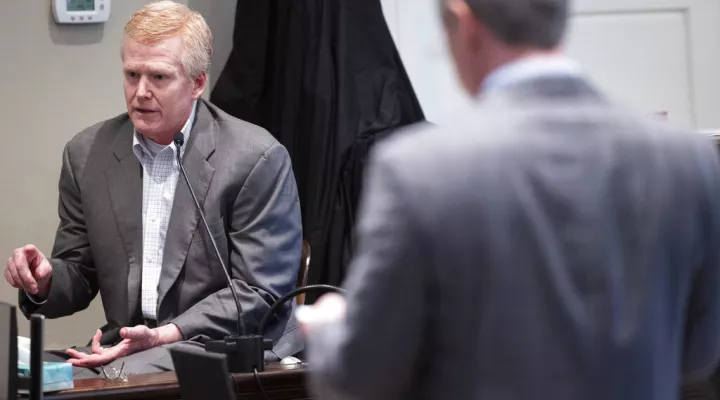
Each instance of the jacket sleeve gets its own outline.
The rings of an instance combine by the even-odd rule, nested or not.
[[[720,228],[720,168],[714,143],[706,142],[703,137],[696,149],[695,158],[700,164],[694,178],[698,181],[700,204],[697,220],[703,228],[699,236],[702,240],[700,260],[687,306],[685,338],[683,361],[683,381],[686,385],[701,383],[710,379],[717,367],[720,356],[720,289]]]
[[[52,267],[51,288],[47,299],[43,302],[32,301],[23,290],[19,291],[19,303],[20,309],[27,318],[34,313],[41,314],[48,318],[57,318],[69,315],[87,308],[98,292],[98,286],[83,213],[81,194],[73,168],[69,145],[66,145],[63,154],[63,159],[59,184],[59,196],[58,211],[60,222],[56,232],[55,241],[50,260]]]
[[[310,378],[317,398],[349,399],[372,398],[378,400],[401,398],[411,376],[412,366],[416,364],[424,338],[424,314],[427,309],[427,294],[430,272],[428,242],[424,238],[406,186],[396,175],[391,161],[379,157],[369,167],[367,184],[358,224],[358,249],[345,283],[347,306],[345,318],[339,321],[311,326],[307,336],[308,363],[314,367]]]
[[[234,202],[228,229],[229,264],[230,274],[244,313],[244,318],[249,331],[254,333],[263,315],[278,298],[294,289],[300,262],[302,243],[302,227],[298,195],[289,155],[283,146],[277,144],[268,149],[253,168]],[[170,322],[178,326],[185,339],[217,338],[236,333],[236,311],[231,291],[227,287],[208,296]],[[267,337],[277,339],[285,327],[278,326],[278,321],[287,321],[292,305],[288,303],[283,314],[269,322]]]

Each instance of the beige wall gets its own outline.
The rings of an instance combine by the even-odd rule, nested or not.
[[[0,137],[6,150],[0,160],[0,185],[3,189],[0,213],[0,263],[3,268],[5,257],[9,257],[14,248],[27,243],[36,244],[46,254],[50,252],[57,222],[57,183],[63,146],[77,132],[89,125],[124,112],[119,56],[119,46],[123,25],[133,11],[151,1],[143,0],[113,0],[110,21],[101,25],[77,26],[60,26],[53,23],[49,0],[0,1]],[[75,344],[84,344],[104,321],[99,297],[89,309],[63,319],[47,321],[46,348],[61,348]],[[235,4],[236,0],[211,1],[191,0],[190,5],[204,14],[214,30],[216,53],[211,77],[219,74],[230,50]],[[0,278],[0,301],[16,303],[17,294],[4,280]],[[21,334],[27,335],[27,322],[20,317]]]

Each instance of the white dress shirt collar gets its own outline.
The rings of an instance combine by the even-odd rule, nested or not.
[[[504,65],[496,69],[487,76],[480,88],[479,95],[483,96],[492,91],[497,90],[522,81],[543,77],[564,76],[578,77],[582,76],[582,70],[579,64],[572,60],[562,55],[549,55],[545,56],[535,56],[523,58]]]

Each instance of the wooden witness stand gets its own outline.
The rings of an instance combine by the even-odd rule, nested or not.
[[[148,399],[169,400],[181,399],[179,386],[175,374],[171,372],[155,373],[129,376],[127,384],[117,380],[108,380],[100,378],[76,380],[74,389],[45,393],[44,399],[50,400],[79,399],[117,400],[122,399]],[[265,372],[259,373],[259,378],[269,399],[276,400],[305,400],[310,399],[306,385],[307,365],[285,366],[278,364],[267,365]],[[238,400],[263,399],[258,383],[253,374],[232,374]]]

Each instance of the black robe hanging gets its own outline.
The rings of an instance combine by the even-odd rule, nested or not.
[[[340,284],[344,278],[347,265],[352,253],[354,220],[362,184],[363,170],[370,147],[380,138],[388,135],[397,128],[424,120],[424,116],[401,61],[384,18],[379,0],[238,0],[233,49],[211,95],[211,101],[230,114],[266,128],[288,149],[292,160],[300,197],[305,239],[309,241],[312,251],[309,283]]]

